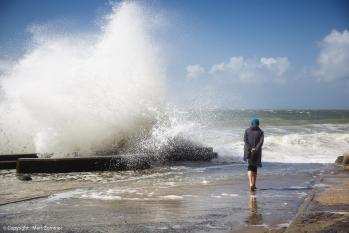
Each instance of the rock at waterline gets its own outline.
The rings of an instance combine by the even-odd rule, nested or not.
[[[341,165],[343,161],[343,156],[338,156],[336,160],[335,161],[336,166],[337,165]]]
[[[345,151],[347,152],[344,152],[342,156],[338,156],[335,162],[336,165],[341,166],[344,170],[348,170],[349,172],[349,151]]]
[[[20,174],[22,175],[17,175],[17,178],[20,180],[25,181],[29,181],[33,179],[28,175],[24,174]]]
[[[342,156],[343,156],[343,159],[342,164],[345,165],[349,165],[349,151],[345,152]]]

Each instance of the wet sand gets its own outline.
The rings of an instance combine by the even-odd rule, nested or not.
[[[257,185],[259,189],[255,192],[249,192],[246,175],[246,164],[236,164],[188,163],[156,168],[139,172],[115,172],[56,174],[46,175],[40,174],[32,176],[33,180],[28,182],[19,181],[11,171],[1,173],[0,210],[0,224],[3,232],[11,232],[7,226],[30,227],[24,232],[42,232],[36,226],[58,227],[50,232],[270,232],[281,232],[285,231],[309,192],[310,192],[317,177],[333,172],[333,165],[305,164],[285,164],[269,163],[259,170]],[[20,201],[24,198],[40,197],[32,200]]]

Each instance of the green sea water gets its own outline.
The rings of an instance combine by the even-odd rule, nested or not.
[[[241,161],[243,152],[243,138],[244,130],[250,126],[250,118],[255,117],[260,118],[260,126],[265,134],[265,140],[263,148],[263,157],[264,161],[277,162],[318,163],[331,163],[340,155],[345,151],[349,149],[349,110],[214,110],[210,111],[193,111],[183,112],[181,121],[183,125],[181,126],[184,136],[213,147],[219,154],[222,161]]]

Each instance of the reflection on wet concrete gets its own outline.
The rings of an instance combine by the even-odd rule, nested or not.
[[[22,190],[24,194],[30,194],[36,190],[43,190],[47,186],[52,187],[57,186],[71,189],[39,199],[0,206],[0,226],[6,224],[31,224],[38,225],[42,224],[63,226],[65,232],[227,232],[241,229],[247,225],[253,227],[257,225],[272,226],[289,222],[303,200],[314,171],[320,170],[320,165],[312,165],[266,164],[259,178],[259,188],[254,195],[246,187],[245,164],[202,164],[193,166],[171,166],[151,169],[143,172],[121,172],[33,175],[33,181],[27,182],[21,182],[10,174],[0,175],[0,187],[7,187],[0,190],[0,200],[4,194],[9,196]]]
[[[263,217],[261,212],[263,212],[258,209],[257,202],[257,198],[255,194],[256,193],[251,193],[249,198],[249,202],[248,215],[246,222],[251,225],[258,225],[263,223]]]

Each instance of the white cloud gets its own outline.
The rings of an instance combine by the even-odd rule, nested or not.
[[[349,33],[346,29],[342,33],[334,30],[324,38],[320,44],[321,48],[320,53],[317,59],[317,65],[313,72],[316,77],[322,80],[330,81],[334,80],[339,79],[349,78]]]
[[[223,74],[238,78],[242,81],[250,82],[251,81],[259,81],[268,80],[272,79],[279,82],[283,82],[285,77],[285,73],[289,70],[290,66],[289,60],[285,57],[269,58],[263,57],[258,60],[256,59],[246,59],[240,56],[241,57],[231,57],[228,62],[219,63],[212,66],[209,73],[213,75]]]
[[[269,70],[275,74],[280,77],[284,75],[286,73],[290,66],[290,62],[289,62],[288,58],[284,57],[272,58],[266,58],[262,57],[260,60],[261,64],[262,64]]]
[[[9,70],[13,67],[14,63],[12,60],[0,59],[0,75],[5,73],[9,71],[11,71]]]
[[[205,73],[205,70],[202,66],[198,65],[188,65],[186,68],[187,73],[186,77],[189,79],[193,79],[197,78]]]

